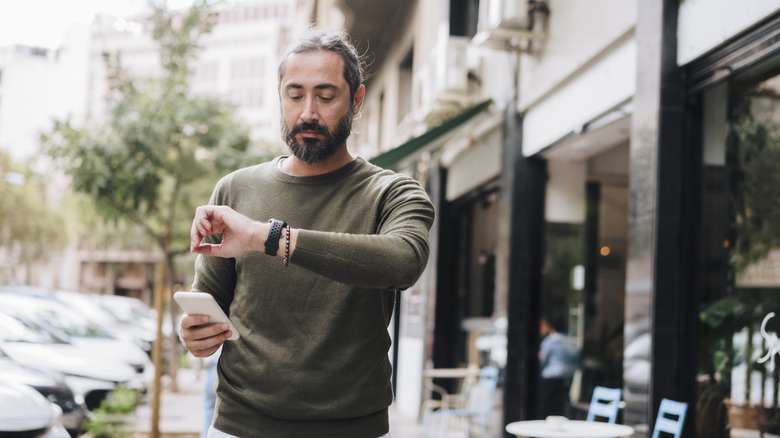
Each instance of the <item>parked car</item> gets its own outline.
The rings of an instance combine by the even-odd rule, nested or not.
[[[88,410],[95,409],[114,390],[119,387],[127,387],[136,376],[135,370],[126,363],[81,349],[70,342],[66,336],[34,320],[11,316],[0,307],[0,351],[14,361],[26,365],[56,370],[64,375],[67,384],[73,392],[76,401]]]
[[[130,386],[145,395],[150,389],[154,378],[154,367],[147,353],[132,341],[115,337],[108,333],[84,315],[57,301],[38,297],[15,294],[1,293],[0,298],[0,308],[5,312],[14,316],[24,317],[28,320],[38,320],[53,327],[68,336],[70,342],[83,351],[112,360],[116,359],[125,362],[135,370],[136,376],[130,381]]]
[[[157,312],[136,298],[116,295],[94,295],[98,303],[111,313],[115,319],[121,323],[128,330],[139,335],[142,340],[148,343],[150,348],[157,335]],[[168,327],[163,326],[163,334],[167,336],[170,332]]]
[[[156,337],[156,321],[155,312],[147,307],[139,300],[126,297],[93,294],[35,286],[4,286],[0,288],[0,293],[18,294],[23,296],[43,298],[60,303],[65,306],[78,312],[113,337],[133,341],[151,357],[152,344]],[[111,306],[105,306],[108,301],[112,303],[120,302]],[[121,314],[115,309],[123,305]],[[117,299],[110,301],[108,297]]]
[[[85,417],[84,408],[76,401],[72,391],[65,381],[64,375],[54,370],[17,363],[0,350],[0,375],[6,381],[25,384],[36,390],[50,401],[60,407],[62,414],[61,422],[72,438],[77,437],[81,431]]]
[[[24,384],[12,382],[0,376],[0,436],[6,437],[57,438],[71,438],[61,423],[62,411],[56,404],[52,403],[32,388]]]

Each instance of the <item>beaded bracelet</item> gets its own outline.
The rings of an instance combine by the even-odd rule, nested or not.
[[[290,235],[291,229],[289,225],[286,225],[285,251],[285,255],[283,261],[283,266],[286,267],[289,265],[289,261],[290,239]]]

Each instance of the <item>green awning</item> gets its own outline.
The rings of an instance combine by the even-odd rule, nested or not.
[[[387,168],[395,165],[405,158],[422,149],[477,115],[490,106],[493,101],[489,99],[465,110],[456,116],[430,129],[420,136],[413,138],[402,144],[394,148],[372,158],[368,161],[378,166]]]

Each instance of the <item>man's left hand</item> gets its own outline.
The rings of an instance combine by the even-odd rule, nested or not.
[[[254,221],[226,206],[207,205],[198,207],[191,227],[191,251],[199,254],[229,258],[239,257],[260,248],[267,237],[270,228],[269,224]],[[220,244],[210,244],[202,242],[203,238],[215,234],[222,234],[222,240]]]

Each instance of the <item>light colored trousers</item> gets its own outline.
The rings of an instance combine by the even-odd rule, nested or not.
[[[208,438],[240,438],[223,432],[222,432],[216,429],[213,426],[209,428],[208,434]],[[391,438],[390,434],[388,433],[378,438]]]

